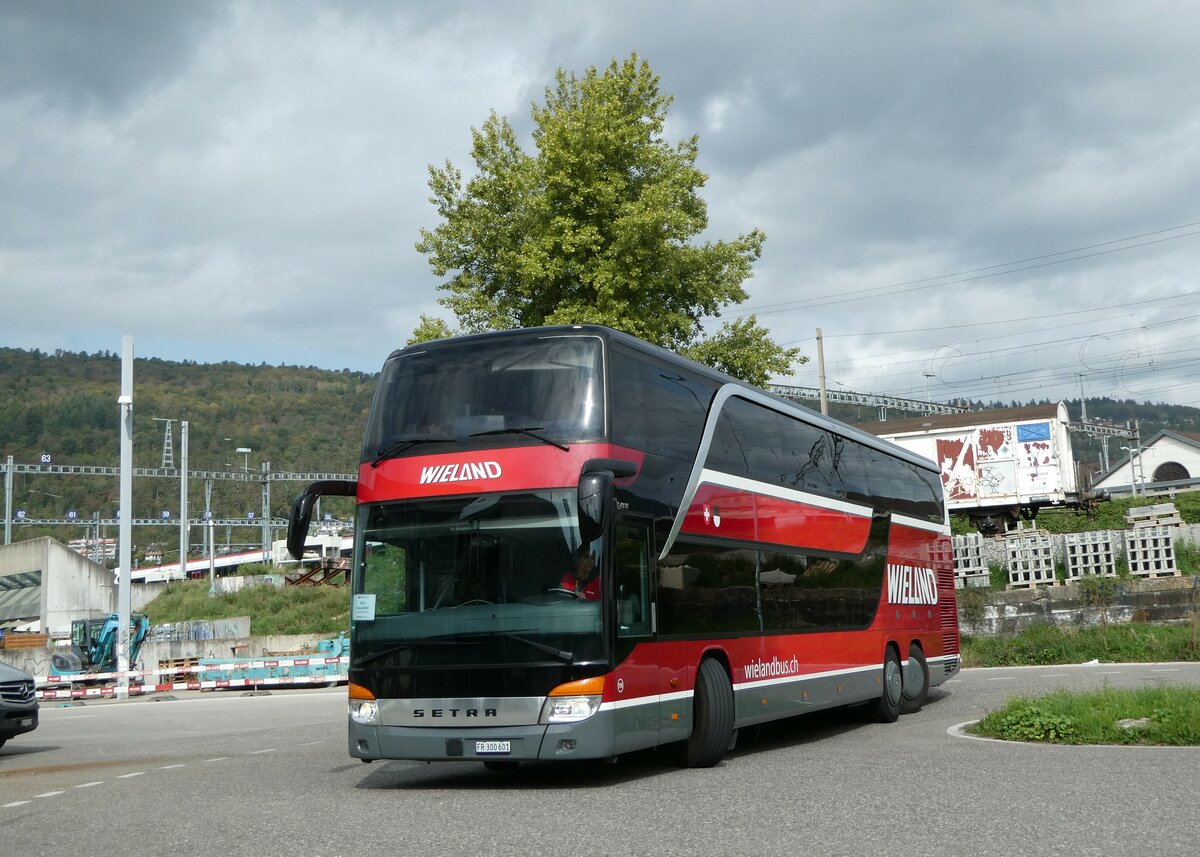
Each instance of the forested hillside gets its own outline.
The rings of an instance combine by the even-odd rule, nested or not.
[[[158,467],[162,461],[164,425],[153,418],[189,421],[189,470],[258,470],[269,460],[272,470],[353,472],[356,466],[362,430],[375,381],[374,374],[291,366],[183,363],[139,358],[134,367],[135,428],[134,459],[138,467]],[[119,454],[118,409],[120,358],[112,353],[39,352],[0,347],[0,458],[11,454],[17,463],[36,463],[44,453],[56,464],[118,465]],[[62,518],[72,509],[83,519],[112,517],[118,505],[117,480],[94,477],[19,474],[14,479],[13,504],[31,518]],[[1138,419],[1144,441],[1162,428],[1200,434],[1200,408],[1158,404],[1138,404],[1127,400],[1089,399],[1088,417],[1120,424]],[[150,518],[178,508],[178,481],[166,479],[135,479],[135,516]],[[213,511],[224,517],[239,517],[262,508],[259,487],[253,484],[214,483]],[[832,415],[852,423],[875,421],[879,414],[870,407],[833,406]],[[1096,468],[1099,462],[1099,441],[1075,435],[1076,458]],[[300,484],[275,483],[272,514],[282,517]],[[64,541],[84,533],[22,525],[13,538],[51,535]],[[134,534],[139,545],[158,540],[172,547],[176,531],[166,530]],[[204,507],[203,485],[192,481],[189,499],[193,517]],[[176,466],[180,452],[179,423],[173,425]],[[1029,403],[975,402],[974,409]],[[1110,458],[1121,458],[1120,444],[1110,442]],[[1073,422],[1079,419],[1078,401],[1068,403]],[[258,534],[248,527],[241,540],[255,542]],[[248,456],[235,451],[240,447],[254,450]]]
[[[153,418],[189,421],[189,469],[236,470],[259,470],[266,460],[273,470],[352,472],[356,467],[364,422],[376,378],[366,373],[288,366],[180,363],[155,359],[134,360],[134,464],[140,467],[156,467],[162,464],[164,425]],[[120,355],[110,353],[42,352],[0,348],[0,457],[12,455],[16,463],[37,463],[42,455],[50,455],[54,464],[118,465],[119,457]],[[82,518],[114,516],[118,498],[117,480],[92,477],[18,474],[14,482],[14,507],[24,509],[29,518],[60,518],[73,509]],[[178,510],[179,485],[175,479],[135,479],[134,507],[137,517],[157,517],[164,509]],[[258,486],[215,482],[213,509],[230,518],[262,507]],[[273,514],[283,515],[297,484],[273,490]],[[203,485],[193,480],[188,495],[193,514],[204,506]],[[27,527],[13,538],[47,534],[66,541],[62,528],[37,532]],[[180,424],[172,425],[175,464],[180,463]],[[250,455],[236,453],[236,448],[252,448]],[[146,542],[148,534],[140,533],[134,541]]]

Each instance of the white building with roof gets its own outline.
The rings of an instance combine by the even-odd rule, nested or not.
[[[1188,490],[1200,490],[1200,435],[1161,430],[1138,449],[1123,448],[1127,454],[1094,480],[1093,485],[1095,491],[1108,491],[1109,495],[1138,494],[1155,494],[1159,495]]]

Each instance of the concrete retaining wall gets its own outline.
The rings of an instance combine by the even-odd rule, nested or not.
[[[1082,586],[1076,582],[1051,586],[1003,591],[989,590],[959,590],[959,620],[962,633],[989,636],[1016,634],[1037,623],[1048,623],[1063,626],[1095,626],[1101,623],[1101,610],[1085,605]],[[1116,596],[1107,611],[1107,621],[1111,623],[1152,622],[1185,622],[1191,620],[1191,610],[1200,608],[1200,575],[1152,579],[1116,579]],[[983,602],[981,610],[971,602],[979,598]]]

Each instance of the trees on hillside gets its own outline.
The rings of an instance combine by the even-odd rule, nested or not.
[[[716,335],[706,336],[701,321],[748,299],[744,286],[766,238],[757,228],[730,241],[698,241],[708,224],[707,206],[698,193],[707,178],[696,166],[697,136],[672,144],[662,134],[671,97],[659,92],[659,77],[634,54],[602,71],[592,66],[581,78],[560,69],[542,104],[532,107],[534,154],[523,151],[507,119],[493,114],[471,134],[475,174],[464,182],[463,173],[450,163],[429,169],[429,185],[440,222],[434,229],[423,229],[416,249],[425,254],[435,275],[449,278],[439,288],[449,293],[439,301],[456,316],[461,333],[562,323],[604,323],[705,362],[757,384],[804,361],[798,350],[779,347],[752,316],[727,324]],[[449,324],[423,316],[413,342],[449,334]]]

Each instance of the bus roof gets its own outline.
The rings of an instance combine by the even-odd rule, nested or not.
[[[545,336],[588,335],[621,344],[707,379],[719,387],[728,384],[738,385],[781,406],[783,410],[810,423],[857,442],[880,449],[890,455],[939,473],[935,463],[872,433],[822,414],[794,401],[780,396],[624,332],[599,324],[576,325],[560,325],[492,331],[412,344],[393,351],[387,360],[401,356],[430,352],[474,342],[499,339],[534,339]]]

